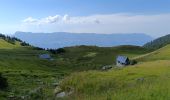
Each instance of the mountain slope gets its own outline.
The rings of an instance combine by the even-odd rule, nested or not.
[[[8,42],[3,39],[0,39],[0,48],[3,49],[11,49],[16,47],[20,45],[15,45]]]
[[[63,32],[49,33],[40,33],[22,32],[17,32],[13,35],[16,37],[31,44],[32,45],[44,48],[57,48],[70,46],[81,45],[93,45],[105,47],[109,46],[126,45],[136,45],[140,46],[152,40],[152,37],[149,36],[144,34],[104,34],[82,33],[67,33]]]
[[[163,36],[156,39],[152,41],[145,44],[144,44],[143,48],[144,47],[148,49],[155,50],[165,46],[168,44],[170,44],[170,34]]]

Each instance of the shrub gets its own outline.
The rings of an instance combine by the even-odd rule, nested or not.
[[[44,48],[36,47],[33,48],[36,50],[46,50]]]
[[[56,54],[56,50],[54,49],[48,49],[46,50],[53,54]]]
[[[134,65],[137,64],[137,61],[135,60],[131,60],[130,63],[130,65]]]
[[[55,51],[59,54],[62,53],[65,53],[66,52],[64,48],[60,48]]]
[[[31,46],[29,44],[25,42],[21,42],[21,44],[20,42],[21,46]]]
[[[64,48],[60,48],[58,49],[47,49],[47,51],[51,52],[53,54],[58,54],[65,53],[66,52]]]
[[[0,89],[4,89],[8,87],[8,83],[6,78],[3,77],[1,73],[0,74]]]

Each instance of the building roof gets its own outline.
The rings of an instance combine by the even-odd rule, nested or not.
[[[48,54],[42,54],[38,56],[41,58],[46,59],[50,59],[52,57]]]
[[[116,62],[117,61],[119,61],[123,63],[126,63],[126,60],[129,58],[125,56],[117,56]]]

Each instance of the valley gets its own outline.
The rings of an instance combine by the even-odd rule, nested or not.
[[[32,46],[26,45],[22,45],[22,41],[15,40],[14,42],[8,42],[9,40],[2,38],[0,40],[0,72],[2,76],[6,78],[8,83],[8,87],[4,90],[0,90],[0,99],[5,100],[6,98],[11,99],[28,99],[35,100],[39,99],[62,100],[114,100],[130,100],[135,98],[135,100],[154,100],[164,100],[169,98],[169,93],[170,89],[164,87],[169,87],[169,69],[170,61],[169,54],[170,46],[168,45],[164,47],[154,51],[143,47],[138,46],[126,45],[112,47],[108,47],[86,46],[84,45],[68,47],[61,48],[65,51],[56,53],[46,50]],[[119,55],[123,55],[128,57],[132,60],[138,61],[136,65],[128,65],[127,67],[119,68],[115,66],[116,62],[116,57]],[[71,94],[61,97],[56,97],[58,90],[55,89],[59,89],[60,91],[67,92],[72,91]],[[50,54],[53,60],[43,59],[38,57],[42,54]],[[102,66],[112,65],[112,69],[104,71],[102,70]]]
[[[57,84],[59,84],[60,80],[74,72],[78,72],[92,70],[101,70],[102,66],[106,65],[113,64],[115,63],[115,59],[118,54],[123,54],[132,57],[146,53],[147,52],[149,52],[143,48],[136,46],[129,46],[107,47],[85,46],[80,46],[68,47],[64,48],[66,52],[62,54],[53,54],[48,51],[42,50],[40,50],[34,47],[30,46],[21,46],[19,41],[15,41],[15,44],[12,44],[0,38],[0,73],[2,73],[2,76],[6,78],[8,82],[9,86],[6,90],[0,91],[1,92],[0,96],[1,100],[8,98],[15,99],[29,99],[36,100],[37,98],[50,99],[54,99],[55,97],[54,93],[53,93],[55,88]],[[38,55],[48,53],[52,56],[54,60],[48,60],[40,59]]]
[[[170,100],[170,15],[170,0],[1,0],[0,5],[0,100]]]

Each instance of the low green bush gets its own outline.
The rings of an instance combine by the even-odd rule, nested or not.
[[[6,78],[2,76],[1,72],[0,74],[0,89],[4,89],[8,87],[8,83]]]
[[[131,60],[130,63],[130,65],[134,65],[137,64],[137,61],[135,60]]]

